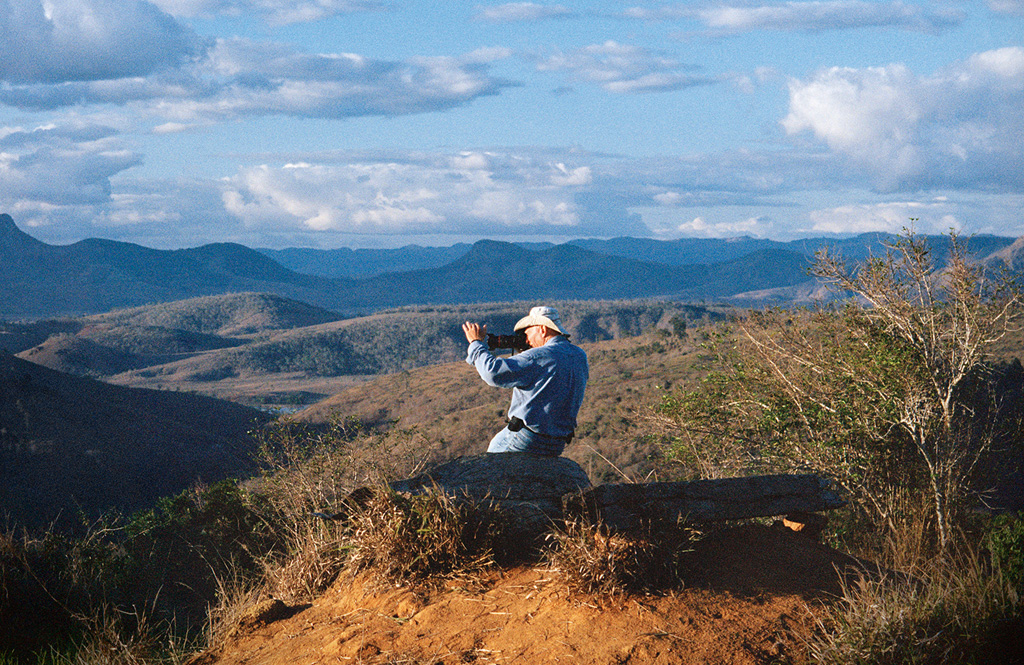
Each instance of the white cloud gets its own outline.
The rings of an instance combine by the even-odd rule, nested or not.
[[[697,15],[710,28],[727,32],[745,32],[757,30],[818,31],[886,26],[926,32],[935,32],[961,23],[965,16],[960,10],[928,10],[919,5],[900,2],[869,2],[865,0],[824,0],[826,1],[790,2],[752,6],[721,5],[698,10]]]
[[[987,4],[993,12],[1020,16],[1024,15],[1024,0],[987,0]]]
[[[250,227],[263,226],[350,234],[479,233],[485,229],[498,235],[522,232],[540,233],[585,232],[587,223],[575,199],[575,192],[593,180],[589,166],[570,166],[562,162],[553,163],[527,155],[470,152],[451,155],[406,156],[405,161],[369,159],[337,164],[323,162],[292,169],[263,166],[244,169],[227,183],[224,196],[225,207]]]
[[[555,170],[551,177],[551,184],[562,187],[583,186],[591,184],[593,180],[592,171],[590,167],[584,166],[572,169],[567,168],[563,163],[554,164]]]
[[[670,4],[655,8],[633,7],[623,11],[625,17],[653,21],[696,19],[716,34],[734,34],[755,31],[805,31],[812,32],[853,29],[868,27],[890,27],[923,32],[937,32],[963,23],[965,13],[959,9],[944,7],[932,9],[901,1],[875,2],[864,0],[818,0],[753,4],[719,3],[700,6],[684,4]],[[989,0],[1012,4],[1020,0]]]
[[[781,124],[792,135],[806,130],[874,175],[876,187],[885,190],[920,187],[996,188],[1006,191],[1024,191],[1020,174],[1024,168],[1024,84],[1024,47],[1008,47],[978,54],[927,77],[918,76],[902,65],[865,69],[833,68],[820,72],[809,79],[790,81],[790,111]]]
[[[110,128],[92,125],[76,125],[64,127],[46,126],[31,130],[7,128],[0,135],[0,204],[11,206],[16,203],[33,202],[50,206],[69,206],[99,204],[109,201],[111,190],[110,177],[142,162],[140,156],[120,146],[114,132]]]
[[[573,11],[562,5],[545,5],[529,2],[514,2],[491,6],[478,6],[475,15],[478,20],[496,23],[534,21],[551,18],[565,18],[573,15]]]
[[[811,211],[809,217],[812,223],[811,230],[815,233],[842,234],[852,234],[872,232],[898,233],[913,224],[915,232],[930,234],[948,233],[950,229],[960,230],[962,226],[955,213],[955,208],[947,201],[940,198],[930,201],[903,201],[869,204],[851,205]]]
[[[601,44],[594,44],[566,53],[560,52],[539,60],[537,66],[540,71],[566,71],[576,80],[597,84],[612,93],[627,93],[669,91],[718,82],[714,79],[685,73],[690,68],[677,60],[639,47],[607,41]]]
[[[691,220],[681,223],[669,233],[662,232],[662,235],[674,237],[682,236],[687,237],[715,238],[732,237],[747,235],[764,235],[765,227],[763,220],[753,217],[739,219],[727,221],[709,222],[702,217],[697,217]]]
[[[1,0],[0,9],[0,80],[13,84],[38,83],[57,84],[70,81],[97,81],[147,75],[160,69],[176,67],[202,54],[206,47],[204,40],[150,3],[138,0]]]
[[[308,54],[282,44],[234,39],[218,41],[203,60],[176,71],[162,71],[146,78],[133,77],[110,81],[77,82],[58,85],[33,84],[0,88],[0,102],[23,108],[50,109],[81,103],[137,104],[153,115],[178,124],[251,115],[282,114],[304,117],[337,118],[373,115],[396,115],[443,110],[466,103],[480,96],[495,94],[510,83],[489,76],[485,65],[478,62],[481,53],[471,53],[466,59],[450,57],[415,58],[405,62],[376,60],[355,54]]]
[[[152,0],[153,3],[171,15],[186,17],[226,15],[231,16],[247,16],[255,14],[265,17],[271,24],[280,25],[315,21],[333,16],[360,12],[381,10],[385,4],[378,0]]]
[[[666,4],[656,8],[640,7],[630,7],[623,10],[623,16],[630,18],[653,21],[654,20],[673,20],[690,17],[694,15],[696,10],[692,5]]]

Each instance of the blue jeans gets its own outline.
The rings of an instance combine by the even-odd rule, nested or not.
[[[490,442],[487,453],[522,452],[555,457],[560,456],[566,444],[563,440],[536,433],[528,429],[524,428],[516,432],[512,432],[506,427],[495,435]]]

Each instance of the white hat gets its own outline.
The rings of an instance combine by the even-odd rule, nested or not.
[[[538,325],[545,326],[554,330],[560,334],[565,334],[562,329],[562,325],[559,314],[555,308],[547,306],[536,306],[531,309],[529,315],[519,320],[514,327],[514,331],[519,331],[531,326]]]

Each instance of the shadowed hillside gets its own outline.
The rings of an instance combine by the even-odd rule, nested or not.
[[[128,243],[96,239],[90,239],[64,246],[47,245],[18,229],[10,215],[0,215],[0,318],[37,318],[76,315],[108,311],[114,308],[177,300],[204,295],[254,291],[265,291],[310,302],[324,301],[326,295],[345,289],[345,282],[302,275],[289,271],[265,256],[239,245],[220,244],[191,249],[169,251],[152,249]]]
[[[252,471],[250,429],[268,417],[258,411],[227,402],[183,393],[130,389],[60,373],[5,354],[0,354],[0,503],[8,518],[24,526],[43,527],[55,520],[64,526],[77,524],[79,511],[92,518],[109,507],[129,511],[149,506],[157,498],[173,494],[199,480],[208,482]]]

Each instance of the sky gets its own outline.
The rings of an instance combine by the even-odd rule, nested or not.
[[[224,241],[265,248],[442,246],[484,238],[524,241],[619,237],[756,237],[782,240],[873,231],[1024,235],[1024,0],[791,0],[475,2],[424,0],[0,0],[0,207],[25,231],[51,245],[103,237],[167,250]]]

